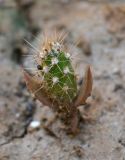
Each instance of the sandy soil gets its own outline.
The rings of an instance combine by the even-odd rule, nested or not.
[[[125,0],[114,0],[108,1],[100,0],[79,1],[63,0],[59,1],[55,0],[42,1],[38,0],[30,9],[30,18],[25,20],[29,25],[28,28],[15,28],[12,17],[17,8],[14,1],[0,1],[2,7],[0,7],[0,90],[0,160],[81,160],[125,160],[125,73]],[[34,42],[33,35],[39,30],[39,35],[44,31],[54,31],[55,27],[59,31],[65,31],[69,33],[66,39],[66,43],[70,45],[79,41],[78,46],[74,46],[71,51],[75,56],[74,62],[78,64],[76,70],[80,77],[82,77],[84,73],[85,67],[88,63],[91,64],[94,80],[92,97],[88,99],[88,106],[81,106],[81,107],[91,119],[80,125],[80,133],[75,137],[66,134],[62,128],[62,124],[57,120],[52,124],[51,129],[43,127],[54,117],[54,113],[46,106],[44,106],[37,101],[33,99],[27,91],[20,66],[25,60],[23,54],[28,52],[28,46],[22,42],[25,37],[31,42]],[[34,120],[41,121],[41,125],[36,129],[31,128],[29,124]],[[29,15],[23,14],[28,17]]]

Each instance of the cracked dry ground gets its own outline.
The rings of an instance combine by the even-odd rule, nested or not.
[[[38,1],[32,11],[32,17],[35,23],[43,30],[47,29],[51,30],[56,27],[60,30],[63,29],[70,32],[67,39],[67,42],[80,40],[78,47],[74,47],[78,54],[75,60],[79,65],[77,71],[81,76],[87,62],[91,63],[94,79],[92,98],[88,98],[89,107],[83,108],[92,120],[81,124],[80,128],[81,130],[77,136],[73,138],[68,135],[61,129],[62,126],[58,120],[52,126],[52,132],[48,130],[43,129],[43,125],[37,130],[31,131],[28,124],[33,120],[31,119],[39,120],[43,123],[48,123],[54,115],[48,107],[41,107],[42,105],[38,102],[32,99],[25,87],[25,84],[22,77],[22,72],[18,65],[13,64],[9,58],[11,47],[7,44],[8,34],[0,34],[0,160],[76,160],[80,159],[85,160],[125,160],[125,102],[124,104],[125,96],[125,29],[125,1],[112,1],[109,3],[97,3],[94,1],[86,2],[88,1],[68,1],[64,3],[63,1],[55,3],[52,8],[53,1],[45,1],[47,2]],[[78,58],[83,59],[83,62],[79,62]]]

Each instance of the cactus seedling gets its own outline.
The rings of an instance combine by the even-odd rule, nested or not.
[[[51,107],[56,111],[58,112],[59,116],[67,126],[70,126],[70,128],[73,133],[77,131],[78,124],[79,120],[79,114],[77,108],[80,105],[82,105],[86,103],[86,99],[90,96],[92,89],[92,76],[90,68],[90,66],[87,67],[84,80],[79,91],[78,92],[76,77],[71,62],[71,57],[69,53],[65,51],[64,47],[62,45],[58,39],[48,39],[48,40],[44,42],[42,48],[39,52],[37,58],[37,66],[38,74],[35,78],[25,71],[24,70],[24,75],[27,85],[28,89],[33,93],[34,93],[35,97],[39,100],[45,105],[47,105]]]

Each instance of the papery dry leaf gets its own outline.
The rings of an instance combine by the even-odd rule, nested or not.
[[[41,82],[37,79],[33,77],[27,72],[23,70],[24,76],[28,90],[35,95],[36,98],[43,104],[51,107],[53,105],[58,105],[56,104],[51,102],[51,100],[48,96],[46,92],[45,92],[41,86],[42,86]]]
[[[74,106],[79,106],[85,104],[87,99],[91,94],[92,90],[92,86],[93,80],[92,79],[92,75],[91,70],[89,65],[86,70],[85,76],[82,82],[82,84],[77,97],[74,103]]]

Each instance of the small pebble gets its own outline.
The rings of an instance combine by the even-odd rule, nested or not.
[[[40,121],[35,120],[31,122],[29,126],[31,128],[35,129],[39,128],[41,124]]]
[[[114,68],[112,72],[114,74],[120,74],[120,70],[118,68]]]

